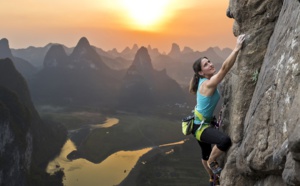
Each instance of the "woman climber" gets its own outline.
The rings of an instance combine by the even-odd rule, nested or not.
[[[216,71],[213,64],[207,57],[203,57],[195,61],[193,65],[194,75],[190,82],[189,92],[196,94],[196,100],[197,102],[194,113],[195,113],[195,117],[192,134],[194,135],[198,142],[201,148],[202,152],[202,163],[204,167],[212,179],[214,174],[219,175],[222,169],[218,164],[216,160],[222,153],[228,150],[231,145],[231,139],[227,135],[215,128],[210,126],[213,117],[213,113],[216,106],[219,100],[220,95],[217,89],[218,84],[222,81],[225,76],[234,64],[236,60],[238,54],[240,50],[245,39],[245,35],[238,35],[236,45],[232,52],[224,62],[220,70],[216,74]],[[211,144],[215,144],[216,145],[212,148]],[[210,178],[210,183],[212,180]]]

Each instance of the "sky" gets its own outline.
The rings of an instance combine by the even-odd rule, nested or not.
[[[75,47],[81,37],[85,37],[89,40],[90,44],[105,50],[110,50],[114,48],[121,52],[127,46],[131,47],[136,43],[139,47],[151,45],[152,48],[157,48],[163,52],[169,52],[173,43],[178,44],[182,50],[186,46],[198,51],[202,51],[210,47],[218,46],[222,48],[228,47],[233,48],[236,40],[232,33],[233,19],[226,18],[226,10],[230,1],[218,0],[83,0],[0,0],[0,38],[6,38],[9,42],[10,48],[26,48],[30,46],[42,47],[50,43],[58,43],[63,44],[68,47]]]

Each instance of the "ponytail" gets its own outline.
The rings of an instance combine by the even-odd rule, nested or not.
[[[189,88],[189,92],[193,94],[196,94],[198,87],[199,81],[201,77],[199,74],[199,73],[201,70],[201,62],[203,58],[207,59],[207,57],[203,57],[198,59],[194,62],[193,66],[194,74],[194,76],[192,78],[190,82]]]
[[[191,80],[190,83],[189,88],[189,92],[193,94],[196,94],[198,87],[200,76],[198,74],[194,74],[194,75]]]

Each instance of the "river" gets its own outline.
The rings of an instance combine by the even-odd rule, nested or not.
[[[67,140],[67,141],[63,147],[60,155],[54,160],[48,164],[47,171],[49,173],[53,173],[59,168],[63,168],[65,174],[65,178],[62,183],[67,186],[83,186],[81,185],[97,186],[101,185],[106,186],[111,186],[119,184],[128,175],[131,170],[136,164],[141,156],[150,151],[153,148],[147,148],[139,150],[133,151],[120,151],[113,154],[106,158],[105,160],[98,164],[95,164],[84,159],[78,159],[71,161],[66,158],[68,154],[72,151],[76,149],[75,146],[71,140]]]
[[[152,147],[131,151],[119,151],[111,155],[99,164],[95,164],[82,158],[71,161],[67,159],[67,155],[74,150],[77,150],[74,144],[69,138],[64,145],[59,156],[49,163],[46,171],[51,174],[52,174],[59,169],[63,169],[65,175],[65,179],[63,180],[63,184],[67,186],[80,186],[84,185],[95,186],[110,186],[117,185],[126,178],[134,166],[138,163],[144,164],[147,162],[138,162],[139,158],[150,151]],[[108,118],[105,124],[98,124],[90,125],[91,128],[106,127],[110,127],[118,123],[118,120],[114,118]],[[158,146],[158,148],[171,145],[176,145],[184,143],[183,141],[173,143]]]

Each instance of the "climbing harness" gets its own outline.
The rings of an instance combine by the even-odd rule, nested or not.
[[[197,140],[201,141],[200,139],[203,132],[206,128],[210,127],[210,126],[212,119],[210,118],[206,118],[195,108],[194,110],[195,118],[198,118],[201,122],[197,130],[195,131],[194,135]]]

